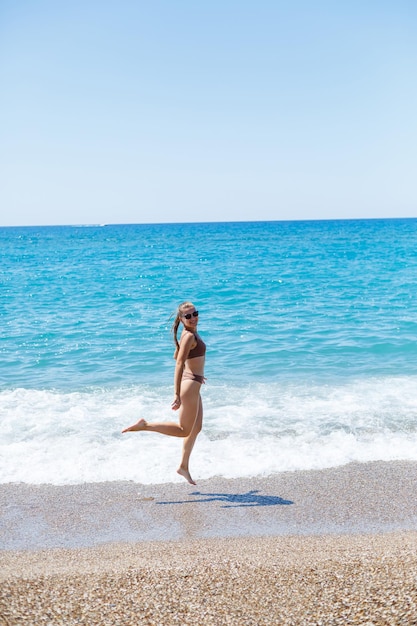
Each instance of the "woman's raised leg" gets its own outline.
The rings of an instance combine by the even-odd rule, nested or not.
[[[141,431],[157,432],[165,435],[184,438],[189,436],[196,420],[196,416],[198,412],[200,398],[199,391],[200,384],[194,381],[187,380],[181,382],[181,406],[179,410],[179,424],[174,422],[153,422],[149,423],[145,420],[141,419],[136,423],[129,427],[122,430],[122,433]]]

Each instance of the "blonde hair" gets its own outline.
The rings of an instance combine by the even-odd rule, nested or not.
[[[193,303],[189,302],[190,301],[185,301],[180,304],[177,308],[176,315],[172,328],[173,337],[176,347],[174,357],[176,359],[178,354],[179,348],[179,344],[177,336],[177,333],[179,325],[180,324],[183,311],[191,307],[194,307]]]

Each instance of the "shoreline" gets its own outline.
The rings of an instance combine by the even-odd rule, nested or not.
[[[105,574],[119,574],[134,569],[155,569],[159,571],[182,568],[189,569],[208,564],[219,566],[233,560],[246,567],[274,567],[278,565],[287,568],[319,567],[344,560],[348,558],[359,561],[372,557],[382,561],[398,558],[402,553],[417,563],[417,530],[380,533],[345,535],[271,536],[216,538],[190,540],[158,541],[127,543],[109,543],[87,548],[58,548],[20,551],[8,550],[0,552],[0,581],[23,579],[30,580],[45,576],[59,578],[63,576],[95,576]]]
[[[92,626],[173,624],[211,626],[225,625],[238,626],[307,626],[375,623],[409,626],[417,614],[417,506],[414,495],[417,475],[417,463],[403,462],[354,464],[327,470],[285,473],[265,478],[229,480],[219,478],[201,482],[196,488],[186,484],[142,485],[131,483],[107,483],[54,487],[50,485],[0,485],[2,545],[0,552],[0,624],[10,625],[42,623]]]
[[[19,484],[11,483],[0,485],[0,522],[2,550],[39,550],[45,548],[71,548],[92,547],[108,543],[116,543],[235,537],[385,533],[417,529],[417,503],[415,497],[415,487],[417,480],[417,462],[398,461],[361,464],[355,463],[330,469],[288,472],[265,477],[232,479],[216,478],[200,481],[196,487],[185,482],[156,485],[144,485],[131,482],[91,483],[64,486]]]

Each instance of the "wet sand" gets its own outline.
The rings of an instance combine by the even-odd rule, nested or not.
[[[323,471],[285,473],[264,478],[231,480],[211,479],[193,487],[185,483],[145,486],[132,483],[109,483],[59,487],[12,484],[0,486],[0,521],[1,535],[0,570],[0,623],[11,624],[216,624],[295,624],[417,624],[417,505],[415,495],[417,463],[379,463],[355,464]]]

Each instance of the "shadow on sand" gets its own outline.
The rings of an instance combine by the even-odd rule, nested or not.
[[[168,504],[182,504],[200,502],[206,502],[217,501],[225,503],[221,508],[243,507],[266,506],[289,505],[293,504],[293,502],[289,500],[285,500],[279,497],[263,495],[259,494],[259,490],[252,490],[242,494],[213,493],[193,492],[189,495],[196,496],[203,496],[203,498],[190,500],[176,501],[157,502],[157,504],[165,505]]]

